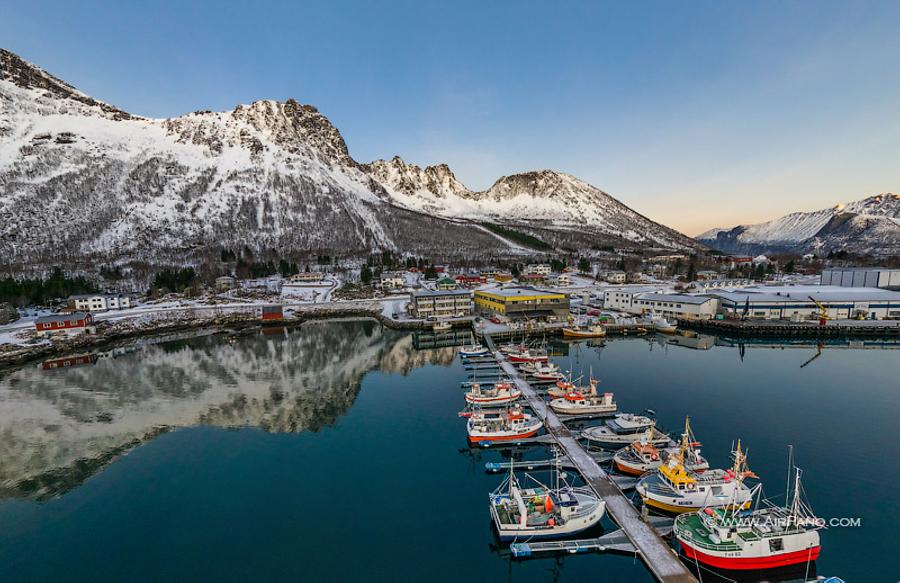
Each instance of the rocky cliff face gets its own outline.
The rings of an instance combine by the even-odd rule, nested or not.
[[[696,238],[705,244],[726,252],[750,254],[773,252],[789,252],[826,254],[832,251],[847,251],[852,253],[890,256],[900,254],[900,194],[887,193],[873,196],[854,202],[812,212],[795,212],[765,223],[742,225],[728,229],[714,229],[700,235]]]
[[[566,175],[548,171],[505,177],[484,193],[470,192],[444,164],[422,168],[406,164],[398,158],[361,165],[353,159],[339,131],[315,107],[290,100],[283,102],[264,100],[223,112],[200,111],[169,119],[146,119],[94,99],[8,51],[0,50],[0,263],[13,266],[87,262],[143,261],[157,264],[185,262],[223,247],[355,255],[383,249],[463,255],[509,251],[509,244],[470,224],[474,221],[491,221],[608,236],[626,245],[690,248],[699,244],[641,216],[595,188]]]

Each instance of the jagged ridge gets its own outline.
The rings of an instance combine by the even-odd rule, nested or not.
[[[96,100],[6,50],[0,52],[0,220],[0,256],[8,267],[88,261],[141,260],[152,263],[189,262],[219,247],[249,246],[253,249],[354,254],[386,249],[468,255],[508,250],[507,244],[469,223],[478,220],[505,221],[536,228],[570,230],[600,234],[623,246],[699,247],[697,243],[643,217],[593,187],[564,174],[547,171],[504,177],[484,193],[474,193],[461,184],[446,165],[421,168],[395,160],[361,165],[353,159],[340,132],[312,105],[264,100],[223,112],[200,111],[169,119],[146,119]]]

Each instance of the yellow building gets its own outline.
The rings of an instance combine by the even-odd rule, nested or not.
[[[568,316],[569,302],[566,294],[543,291],[527,287],[514,287],[504,289],[478,290],[474,291],[474,301],[478,312],[492,314],[500,314],[512,319],[521,318],[536,318],[554,316],[561,318]]]

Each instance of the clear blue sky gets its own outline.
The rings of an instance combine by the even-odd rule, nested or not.
[[[771,218],[790,210],[811,210],[885,191],[900,191],[900,2],[720,2],[428,2],[188,2],[0,1],[0,44],[96,97],[138,114],[165,118],[198,109],[223,110],[261,98],[292,98],[315,105],[340,128],[355,158],[362,161],[398,154],[416,164],[446,162],[471,188],[485,188],[501,175],[545,167],[566,171],[592,183],[654,219],[694,234],[711,227]]]

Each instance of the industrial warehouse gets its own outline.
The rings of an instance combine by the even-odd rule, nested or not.
[[[474,297],[476,308],[480,314],[488,315],[495,314],[501,315],[511,319],[556,317],[561,319],[567,317],[569,313],[569,300],[567,294],[540,290],[528,287],[511,287],[486,290],[475,290]]]

